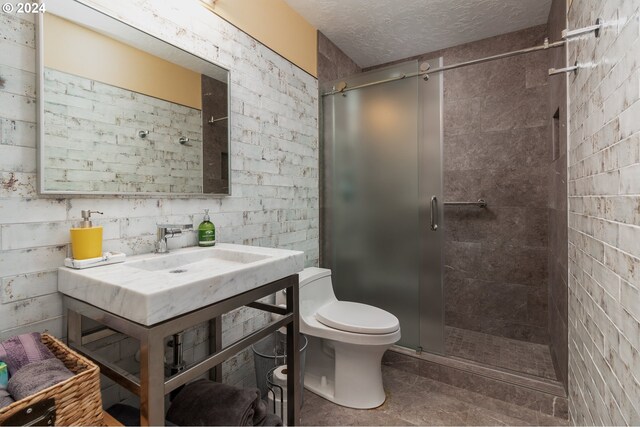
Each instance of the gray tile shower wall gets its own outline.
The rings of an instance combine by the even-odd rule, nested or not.
[[[548,108],[547,51],[449,71],[444,74],[444,196],[446,201],[475,201],[481,197],[489,203],[488,208],[445,207],[445,323],[450,326],[539,343],[548,343],[547,322],[547,280],[548,215],[545,208],[548,200],[547,171],[550,161]],[[546,36],[546,26],[539,26],[411,58],[421,60],[442,56],[445,65],[541,44]]]
[[[597,17],[608,23],[600,38],[586,36],[569,43],[569,65],[577,61],[584,66],[577,74],[569,75],[569,221],[569,303],[568,316],[569,338],[569,408],[572,422],[577,425],[640,425],[640,17],[640,3],[635,0],[573,0],[568,12],[569,28],[578,28],[592,25]]]
[[[91,3],[148,32],[231,70],[231,171],[233,196],[224,198],[94,197],[55,198],[39,196],[36,191],[35,29],[33,15],[0,14],[0,182],[0,338],[28,331],[50,330],[56,336],[64,336],[61,298],[57,291],[57,270],[66,255],[70,227],[77,222],[81,209],[95,209],[105,212],[104,218],[94,221],[104,227],[104,249],[136,254],[153,251],[156,222],[189,222],[197,226],[202,218],[202,209],[208,208],[218,229],[218,241],[305,250],[307,266],[318,265],[318,125],[317,80],[225,21],[201,8],[197,2],[150,2],[143,0],[98,0]],[[266,319],[253,310],[241,310],[223,318],[223,340],[234,339],[260,325]],[[251,355],[246,352],[224,365],[225,378],[235,384],[251,383],[252,378]],[[189,332],[187,357],[199,358],[206,349],[207,330],[202,327]],[[110,345],[104,349],[111,360],[130,359],[133,353],[129,341]],[[172,240],[172,247],[196,245],[196,233]]]
[[[549,162],[547,106],[548,102],[547,69],[547,52],[537,53],[450,71],[444,77],[444,201],[474,201],[483,197],[488,203],[488,208],[445,207],[445,321],[447,325],[480,332],[539,343],[547,343],[547,273],[548,217],[544,208],[548,195],[546,171]],[[541,44],[546,34],[546,26],[541,26],[447,49],[439,53],[448,64]]]
[[[550,157],[547,172],[549,191],[547,207],[549,225],[548,230],[548,304],[549,308],[548,319],[548,328],[551,352],[559,379],[567,387],[568,352],[567,331],[568,285],[567,204],[567,138],[568,134],[567,121],[567,77],[563,74],[549,77],[549,102],[546,119],[551,123],[547,152]],[[548,23],[548,33],[550,41],[560,40],[562,30],[566,28],[566,0],[553,0]],[[549,68],[564,68],[566,60],[566,48],[555,48],[549,52]]]

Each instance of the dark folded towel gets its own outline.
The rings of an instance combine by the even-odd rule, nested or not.
[[[107,409],[107,412],[123,425],[126,426],[140,426],[140,410],[134,407],[127,405],[118,403],[114,405]],[[174,426],[176,425],[165,420],[165,426]]]
[[[8,406],[13,403],[14,403],[14,399],[10,396],[9,392],[4,387],[0,387],[0,408],[2,408]]]
[[[107,409],[107,412],[123,425],[126,426],[140,426],[140,413],[139,409],[123,404],[116,404]]]
[[[176,397],[168,410],[166,419],[180,426],[233,426],[242,426],[261,425],[267,416],[267,407],[260,397],[260,390],[253,388],[249,390],[201,379],[187,385]]]
[[[272,414],[267,414],[267,415],[264,420],[260,424],[256,424],[256,425],[265,426],[283,426],[283,424],[282,420],[278,415]]]
[[[31,363],[24,366],[13,375],[10,379],[7,388],[8,391],[14,399],[19,400],[32,395],[42,390],[72,377],[74,374],[68,370],[60,360],[53,358]]]
[[[28,333],[10,338],[0,343],[0,359],[7,364],[10,375],[14,375],[20,368],[30,363],[54,358],[55,357],[51,352],[41,341],[41,337],[39,333]]]

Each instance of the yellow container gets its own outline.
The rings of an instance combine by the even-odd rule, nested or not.
[[[73,259],[79,260],[102,257],[102,251],[103,229],[102,225],[97,227],[81,228],[70,228]]]

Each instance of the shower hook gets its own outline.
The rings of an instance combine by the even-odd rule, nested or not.
[[[138,136],[142,139],[144,139],[149,135],[150,131],[148,130],[141,130],[138,132]]]

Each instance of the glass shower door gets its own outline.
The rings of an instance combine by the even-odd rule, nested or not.
[[[329,231],[325,236],[327,264],[332,268],[334,289],[339,299],[374,305],[393,313],[400,320],[402,336],[399,345],[414,349],[426,346],[421,341],[421,280],[424,274],[423,249],[425,228],[424,219],[424,199],[421,195],[421,149],[422,127],[420,101],[422,79],[413,77],[382,84],[374,85],[323,98],[325,155],[323,168],[327,174],[323,180],[326,213],[324,222]],[[416,60],[389,68],[361,74],[347,80],[349,87],[418,71]]]

